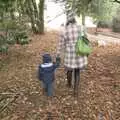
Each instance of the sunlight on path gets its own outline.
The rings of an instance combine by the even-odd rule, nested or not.
[[[96,41],[100,43],[99,44],[103,45],[101,44],[106,45],[112,44],[115,45],[120,45],[120,39],[118,38],[111,37],[102,35],[98,34],[100,35],[94,35],[88,34],[88,36],[92,41]]]

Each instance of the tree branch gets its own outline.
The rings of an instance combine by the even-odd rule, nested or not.
[[[89,0],[88,3],[89,4],[94,0]]]
[[[120,0],[116,0],[112,1],[120,4]]]

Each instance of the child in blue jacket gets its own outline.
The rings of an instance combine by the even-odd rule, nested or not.
[[[59,58],[56,58],[56,63],[54,63],[53,64],[52,59],[50,55],[51,54],[44,54],[43,57],[43,63],[39,65],[39,80],[42,81],[43,85],[43,89],[44,91],[47,95],[48,96],[52,96],[53,94],[53,84],[55,77],[55,71],[58,66],[59,66],[60,60]]]

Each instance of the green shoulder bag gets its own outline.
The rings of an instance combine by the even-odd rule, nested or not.
[[[75,51],[78,56],[82,56],[80,55],[84,56],[88,56],[92,51],[92,46],[91,48],[90,43],[88,39],[86,39],[88,38],[84,36],[86,35],[82,36],[80,32],[80,36],[79,36],[75,46]]]

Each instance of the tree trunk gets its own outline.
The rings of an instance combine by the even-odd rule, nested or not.
[[[85,25],[85,15],[83,11],[82,16],[82,25]]]
[[[44,0],[39,0],[39,18],[40,22],[39,27],[39,33],[42,34],[44,33]]]
[[[11,9],[10,14],[11,20],[15,20],[15,17],[13,9],[12,11]]]
[[[31,0],[32,4],[34,9],[33,9],[35,17],[38,18],[38,10],[37,5],[35,0]]]
[[[38,7],[36,1],[37,0],[25,0],[25,2],[23,3],[21,3],[22,8],[24,4],[24,9],[22,9],[22,12],[26,14],[27,14],[28,18],[29,17],[32,29],[32,31],[36,34],[40,33],[40,34],[44,33],[44,1],[46,0],[39,0],[39,2]]]
[[[4,12],[1,12],[0,15],[1,18],[0,19],[1,24],[4,20]]]
[[[36,34],[39,32],[36,25],[36,19],[33,7],[32,5],[33,5],[31,1],[32,0],[27,0],[27,6],[28,4],[27,8],[27,12],[26,10],[28,16],[29,16],[31,23],[32,31]]]

